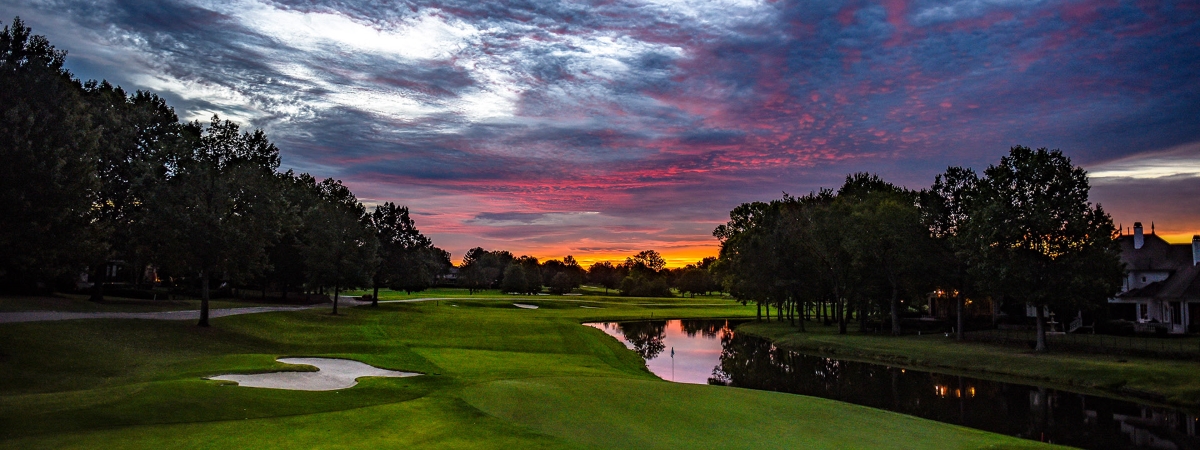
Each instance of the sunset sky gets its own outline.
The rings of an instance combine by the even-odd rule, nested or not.
[[[5,23],[16,15],[68,54],[68,67],[82,79],[106,79],[129,90],[148,89],[166,98],[184,120],[206,120],[214,114],[265,130],[282,151],[283,167],[343,180],[368,205],[390,200],[412,208],[419,228],[457,259],[475,245],[548,259],[572,254],[584,265],[655,248],[675,267],[717,253],[712,231],[736,204],[838,186],[848,172],[868,171],[910,188],[926,187],[949,165],[986,168],[1016,144],[1060,149],[1092,174],[1092,198],[1127,227],[1140,220],[1175,243],[1200,233],[1200,1],[889,0],[877,3],[852,1],[650,0],[480,2],[475,0],[394,2],[272,1],[177,1],[143,2],[5,0]]]

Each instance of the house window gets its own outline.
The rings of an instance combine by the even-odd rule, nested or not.
[[[1143,276],[1141,281],[1144,282],[1148,281],[1146,280],[1148,279],[1144,276]]]
[[[1148,304],[1143,303],[1139,303],[1139,319],[1144,321],[1148,319]]]

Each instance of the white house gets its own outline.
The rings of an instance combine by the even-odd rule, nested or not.
[[[1191,244],[1170,244],[1155,234],[1152,227],[1151,233],[1144,235],[1142,226],[1140,222],[1134,224],[1133,235],[1124,234],[1118,238],[1121,250],[1121,260],[1126,264],[1126,275],[1121,292],[1108,301],[1114,319],[1123,319],[1137,322],[1139,331],[1154,331],[1161,328],[1171,333],[1200,332],[1200,252],[1200,235],[1194,236]]]

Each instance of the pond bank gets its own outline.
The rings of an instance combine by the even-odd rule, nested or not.
[[[970,342],[960,343],[941,335],[891,337],[886,335],[852,333],[838,336],[836,327],[807,323],[807,332],[801,332],[786,323],[748,322],[739,326],[736,331],[768,339],[780,347],[799,352],[920,369],[926,369],[1023,383],[1055,386],[1118,398],[1130,398],[1184,408],[1195,411],[1200,403],[1200,362],[1073,353],[1054,353],[1040,354],[1017,348]]]

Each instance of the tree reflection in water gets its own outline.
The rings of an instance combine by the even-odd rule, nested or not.
[[[1174,410],[1044,388],[904,369],[802,354],[781,349],[765,340],[735,333],[724,333],[721,340],[723,349],[717,366],[708,380],[709,384],[785,392],[833,399],[1025,438],[1087,448],[1200,448],[1196,433],[1200,418]]]
[[[619,329],[626,339],[632,346],[634,351],[647,360],[657,357],[665,348],[664,341],[665,337],[666,321],[640,321],[638,322],[622,322],[617,324]]]
[[[807,355],[777,348],[768,341],[731,331],[736,323],[697,320],[673,321],[652,321],[590,324],[623,341],[645,359],[649,369],[664,379],[673,379],[676,367],[687,373],[685,380],[754,389],[769,390],[827,398],[908,414],[933,420],[1030,439],[1086,448],[1111,449],[1129,448],[1200,449],[1200,416],[1188,412],[1034,386],[999,382]],[[664,350],[669,343],[677,352],[668,364]]]
[[[681,320],[681,328],[686,336],[693,339],[698,334],[707,339],[714,339],[732,333],[729,321],[707,320]]]

